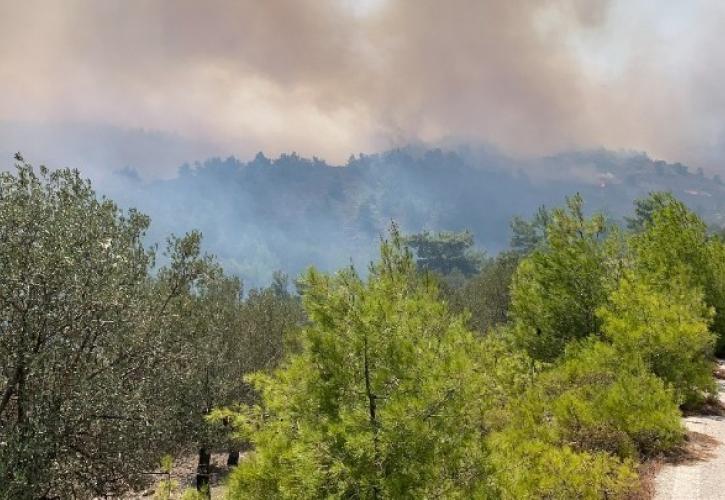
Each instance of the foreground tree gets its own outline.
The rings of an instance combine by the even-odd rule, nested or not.
[[[34,169],[19,157],[16,172],[0,174],[0,375],[0,498],[82,497],[107,494],[125,489],[134,478],[157,460],[160,429],[154,423],[160,416],[150,385],[160,369],[156,352],[169,305],[202,269],[195,265],[167,271],[174,287],[154,288],[147,273],[153,264],[153,253],[145,250],[141,242],[149,220],[133,210],[124,215],[110,200],[98,200],[88,181],[81,179],[77,171]]]
[[[717,353],[725,354],[725,246],[719,238],[709,234],[706,225],[699,216],[691,211],[682,203],[670,195],[655,192],[648,199],[639,202],[640,206],[649,207],[641,218],[640,231],[631,238],[632,259],[639,277],[651,286],[664,292],[674,294],[683,286],[696,289],[703,293],[704,302],[715,310],[711,328],[717,338]]]
[[[517,216],[512,219],[511,224],[512,235],[510,245],[512,251],[522,255],[527,255],[546,242],[546,230],[547,226],[551,220],[551,214],[545,206],[541,206],[531,220],[527,220]]]
[[[172,313],[173,321],[164,340],[167,371],[166,382],[158,385],[165,391],[158,394],[167,412],[164,428],[169,435],[175,452],[179,454],[194,450],[199,456],[197,486],[200,490],[208,483],[211,451],[229,450],[228,464],[237,465],[241,443],[229,438],[229,429],[224,425],[209,425],[206,418],[214,408],[243,402],[252,404],[256,398],[250,385],[240,382],[246,373],[274,368],[282,356],[286,333],[303,321],[303,315],[297,299],[288,293],[286,277],[279,274],[271,287],[263,289],[252,289],[244,299],[241,282],[236,278],[226,277],[220,268],[211,265],[211,272],[206,273],[185,296],[174,304]]]
[[[588,218],[583,214],[583,199],[577,195],[567,200],[566,208],[553,210],[545,227],[545,241],[539,244],[520,264],[514,276],[511,294],[511,310],[517,343],[536,359],[551,361],[562,354],[567,343],[572,339],[583,338],[600,331],[601,322],[595,311],[603,304],[611,287],[615,284],[618,272],[616,254],[618,248],[615,239],[610,240],[611,244],[604,244],[605,237],[609,229],[602,214]]]
[[[641,358],[648,369],[673,389],[677,403],[692,405],[699,403],[706,397],[715,393],[715,385],[712,376],[712,359],[716,336],[708,330],[714,313],[704,302],[702,292],[679,283],[669,283],[666,290],[658,290],[635,276],[630,274],[621,280],[617,289],[613,291],[607,304],[597,312],[603,323],[603,336],[623,359],[635,355]]]
[[[624,217],[629,230],[636,233],[641,232],[649,225],[653,222],[654,214],[671,204],[678,202],[674,196],[668,192],[652,192],[648,197],[636,200],[634,203],[634,217]]]
[[[323,276],[312,270],[305,276],[303,301],[311,322],[302,335],[302,350],[271,375],[257,374],[249,379],[260,393],[260,404],[217,413],[217,419],[233,418],[241,436],[254,444],[254,450],[233,473],[228,484],[231,498],[308,498],[333,497],[374,498],[426,497],[484,497],[492,487],[484,444],[487,405],[497,405],[494,388],[481,365],[484,355],[482,344],[463,325],[463,319],[451,317],[438,300],[434,282],[418,276],[411,255],[405,250],[397,232],[393,231],[392,240],[383,244],[380,262],[374,265],[365,283],[352,271],[344,271],[333,277]]]

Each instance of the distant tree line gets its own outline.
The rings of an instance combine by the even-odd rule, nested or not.
[[[393,219],[405,234],[445,231],[469,231],[479,245],[497,254],[508,246],[508,223],[514,216],[533,213],[540,205],[555,206],[567,195],[580,192],[591,209],[604,210],[610,219],[621,220],[628,212],[634,199],[646,196],[650,190],[675,192],[709,223],[722,225],[725,212],[725,187],[712,178],[691,173],[682,165],[655,161],[643,154],[599,150],[572,152],[524,162],[490,151],[445,150],[410,147],[369,155],[355,155],[344,165],[330,165],[318,159],[289,154],[270,159],[260,153],[252,160],[214,159],[182,168],[176,177],[144,183],[119,175],[109,187],[120,206],[136,207],[152,217],[154,223],[149,229],[149,240],[163,242],[169,233],[184,234],[190,226],[204,232],[205,247],[217,256],[227,272],[240,273],[248,285],[262,286],[268,284],[274,270],[282,268],[296,277],[312,263],[328,273],[353,261],[361,270],[377,255],[376,241]]]

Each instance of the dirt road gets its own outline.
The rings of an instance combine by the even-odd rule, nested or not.
[[[704,500],[725,499],[725,416],[692,416],[685,419],[685,425],[689,432],[690,443],[688,456],[677,462],[664,465],[657,474],[655,481],[655,500]],[[718,380],[720,401],[725,403],[725,380]],[[721,361],[721,371],[725,369],[725,364]]]

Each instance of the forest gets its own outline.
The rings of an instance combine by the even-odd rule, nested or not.
[[[553,207],[540,207],[510,220],[510,244],[491,256],[476,247],[474,233],[459,225],[435,231],[409,232],[407,223],[393,220],[378,239],[378,253],[367,267],[341,265],[336,271],[310,268],[298,275],[276,271],[266,286],[245,287],[241,279],[207,251],[200,231],[168,236],[164,245],[148,244],[150,217],[100,195],[77,170],[33,167],[18,154],[14,170],[0,172],[0,499],[79,499],[120,496],[146,485],[171,457],[198,455],[199,489],[183,493],[189,499],[206,497],[204,474],[211,452],[227,452],[234,467],[225,483],[229,499],[312,498],[380,499],[399,498],[563,499],[636,498],[643,464],[683,445],[682,413],[711,404],[717,389],[712,374],[716,356],[725,354],[725,237],[670,192],[654,191],[638,199],[622,217],[587,209],[585,196],[572,192]]]
[[[98,188],[124,207],[136,207],[153,219],[148,238],[162,244],[169,233],[183,234],[193,227],[204,233],[205,248],[214,253],[227,271],[243,276],[246,283],[258,286],[269,283],[275,270],[281,269],[295,277],[312,264],[330,273],[349,264],[351,259],[361,271],[377,256],[377,237],[385,232],[392,219],[407,235],[427,231],[471,231],[478,246],[494,254],[508,248],[510,219],[535,213],[540,205],[557,206],[568,196],[579,192],[587,201],[587,213],[599,211],[621,224],[635,200],[655,191],[671,191],[710,224],[722,227],[725,223],[725,186],[718,175],[711,176],[681,164],[652,159],[643,153],[600,150],[574,151],[524,160],[487,148],[470,146],[440,149],[410,146],[374,154],[359,154],[340,165],[291,153],[271,159],[261,153],[249,161],[219,158],[182,166],[172,178],[144,180],[134,168],[120,170]]]

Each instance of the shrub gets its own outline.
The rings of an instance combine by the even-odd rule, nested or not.
[[[709,394],[714,394],[715,386],[712,376],[712,360],[715,337],[708,329],[714,312],[704,304],[702,292],[672,282],[666,292],[660,292],[632,275],[620,281],[619,289],[611,294],[609,304],[597,312],[603,323],[603,333],[622,357],[640,356],[652,372],[673,388],[678,403],[695,404]]]
[[[579,449],[611,451],[622,457],[636,458],[639,453],[647,456],[666,451],[679,443],[683,436],[679,411],[672,391],[660,380],[649,372],[644,362],[635,353],[628,356],[599,341],[590,340],[578,346],[572,346],[561,364],[543,376],[539,382],[541,390],[551,398],[551,415],[559,431],[559,437]]]
[[[586,452],[576,451],[568,446],[557,446],[539,439],[522,438],[514,432],[509,431],[494,436],[490,445],[498,451],[492,457],[496,467],[500,498],[515,500],[548,498],[557,499],[577,498],[582,499],[623,498],[635,490],[637,477],[633,462],[629,460],[623,461],[604,452]]]
[[[505,498],[617,498],[625,496],[633,488],[636,476],[634,465],[639,457],[653,455],[671,448],[681,441],[683,434],[679,412],[671,391],[666,388],[661,380],[650,373],[643,362],[635,357],[623,358],[609,345],[590,338],[579,345],[571,345],[557,365],[541,373],[523,396],[510,404],[508,424],[489,438],[489,447],[497,484]]]

